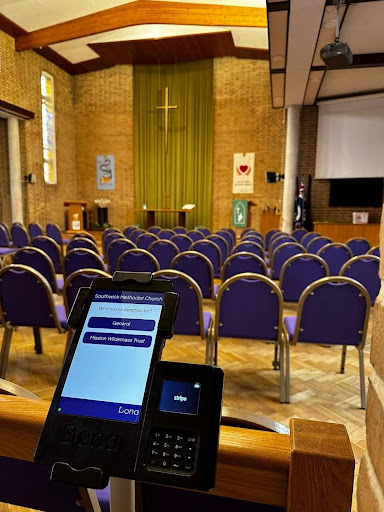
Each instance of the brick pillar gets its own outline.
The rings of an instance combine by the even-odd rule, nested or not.
[[[358,512],[384,512],[384,286],[382,286],[374,307],[374,314],[371,353],[371,361],[373,368],[369,384],[366,413],[367,435],[367,449],[361,464],[357,492]],[[384,256],[384,218],[382,216],[380,238],[380,251]],[[384,278],[384,263],[382,258],[380,268],[380,277],[383,284]]]

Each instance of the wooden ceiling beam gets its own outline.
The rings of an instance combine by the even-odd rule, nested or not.
[[[79,18],[34,31],[16,38],[16,50],[21,51],[39,48],[58,43],[131,26],[145,24],[162,24],[185,25],[215,26],[258,27],[267,28],[266,9],[262,8],[240,7],[234,6],[147,0],[140,0],[95,13]]]

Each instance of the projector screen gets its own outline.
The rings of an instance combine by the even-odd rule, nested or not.
[[[324,104],[320,104],[319,109],[315,178],[322,179],[384,177],[384,97],[371,97]]]

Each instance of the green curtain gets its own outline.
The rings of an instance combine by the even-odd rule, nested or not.
[[[187,203],[196,204],[196,213],[187,214],[187,227],[191,228],[197,225],[210,226],[211,221],[213,93],[213,61],[207,60],[173,65],[146,65],[134,66],[134,138],[135,186],[136,208],[142,208],[144,203],[149,208],[180,208]],[[169,104],[179,106],[178,110],[169,110],[168,153],[165,155],[164,140],[164,110],[156,110],[156,106],[163,106],[165,101],[165,87],[169,87]],[[177,225],[177,214],[166,214],[156,214],[156,223],[163,227]],[[136,219],[140,224],[144,224],[144,214],[137,214]]]

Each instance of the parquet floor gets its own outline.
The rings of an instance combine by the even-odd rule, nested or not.
[[[224,405],[243,409],[267,416],[288,426],[290,418],[294,417],[342,423],[346,425],[353,447],[357,463],[357,475],[360,460],[365,450],[365,411],[360,410],[358,360],[357,350],[353,348],[348,349],[345,375],[338,374],[341,355],[341,347],[326,348],[321,346],[305,345],[293,347],[291,351],[291,404],[279,404],[279,373],[272,369],[273,345],[251,340],[221,339],[219,343],[219,364],[225,373]],[[44,352],[41,356],[34,353],[32,330],[28,328],[19,328],[12,341],[7,378],[48,400],[52,397],[61,367],[66,337],[48,329],[42,331]],[[162,359],[195,363],[204,363],[205,345],[203,340],[184,336],[177,336],[167,342]],[[369,356],[372,320],[371,318],[365,353],[366,381],[370,372]],[[0,504],[0,512],[18,512],[19,508]],[[213,311],[212,302],[206,301],[205,309]],[[292,314],[293,308],[286,308],[286,314]],[[353,511],[357,510],[354,499]],[[0,337],[4,330],[0,329]]]

